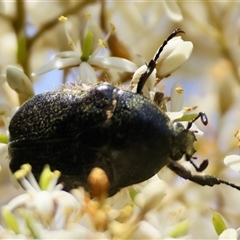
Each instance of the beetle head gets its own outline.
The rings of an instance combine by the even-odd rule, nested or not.
[[[193,120],[188,122],[187,128],[184,128],[184,127],[181,123],[177,122],[174,123],[173,126],[174,135],[172,147],[170,156],[172,160],[176,161],[182,158],[183,155],[185,155],[187,161],[189,161],[194,167],[198,172],[205,170],[208,165],[208,160],[206,159],[203,161],[199,167],[196,166],[192,160],[192,159],[196,159],[193,156],[196,151],[194,148],[193,143],[197,140],[194,131],[191,131],[190,129],[193,123],[199,118],[201,118],[202,123],[207,126],[208,121],[207,117],[205,113],[200,112]]]
[[[193,154],[197,151],[194,148],[193,144],[196,139],[194,132],[184,128],[184,127],[181,123],[177,122],[173,124],[174,135],[172,147],[171,154],[170,156],[172,160],[176,160],[176,161],[182,158],[183,154],[184,155],[186,156],[186,160],[188,161],[192,158]]]

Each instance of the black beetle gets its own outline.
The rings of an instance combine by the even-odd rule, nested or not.
[[[9,125],[10,141],[9,145],[10,167],[12,172],[17,171],[23,163],[31,164],[34,175],[38,178],[45,164],[49,164],[53,170],[60,170],[62,174],[59,181],[63,182],[66,191],[82,185],[89,192],[88,177],[92,169],[96,167],[103,168],[111,184],[107,195],[112,196],[122,188],[146,180],[158,172],[162,167],[166,166],[184,178],[203,185],[227,184],[240,190],[240,187],[209,175],[194,175],[177,162],[184,154],[187,161],[191,162],[197,171],[203,171],[207,166],[207,159],[198,168],[191,160],[195,151],[193,144],[196,139],[194,132],[190,130],[192,122],[201,117],[203,123],[207,124],[206,114],[200,113],[189,124],[186,130],[181,123],[171,123],[167,115],[152,101],[141,95],[144,84],[156,66],[156,62],[162,50],[169,40],[182,30],[176,29],[163,44],[148,65],[147,71],[140,78],[136,93],[122,90],[108,83],[99,84],[86,91],[78,89],[73,90],[67,89],[44,93],[37,95],[22,105],[13,117]]]

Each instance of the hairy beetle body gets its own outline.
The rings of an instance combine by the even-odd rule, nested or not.
[[[88,184],[88,178],[91,171],[96,167],[103,169],[107,176],[109,183],[108,196],[112,196],[122,188],[146,180],[152,176],[165,165],[180,176],[202,185],[213,186],[217,184],[224,184],[240,190],[240,186],[234,184],[210,175],[194,175],[177,161],[183,156],[193,165],[198,172],[204,171],[208,164],[208,160],[204,160],[198,168],[192,160],[195,152],[193,144],[196,139],[194,132],[190,130],[193,122],[200,118],[205,126],[208,121],[206,115],[201,112],[189,122],[185,130],[181,123],[176,122],[172,124],[166,114],[152,101],[141,95],[145,83],[155,68],[161,52],[168,42],[179,33],[183,33],[182,29],[175,29],[163,43],[147,66],[147,70],[140,77],[137,86],[136,93],[121,90],[108,83],[103,83],[85,91],[78,89],[62,90],[40,94],[34,97],[21,106],[12,119],[9,126],[10,141],[9,146],[10,168],[12,172],[16,171],[25,163],[31,163],[33,174],[38,178],[44,164],[49,164],[52,170],[60,170],[62,174],[59,181],[64,183],[66,191],[82,185],[90,193],[92,188]]]
[[[175,152],[179,150],[176,140],[178,135],[171,125],[168,116],[152,102],[143,96],[119,89],[108,83],[103,83],[88,91],[59,91],[44,93],[36,96],[24,104],[13,117],[9,127],[10,136],[9,153],[11,162],[10,167],[13,173],[19,169],[22,164],[27,163],[31,164],[36,175],[40,174],[44,165],[49,164],[52,169],[60,170],[62,174],[60,181],[63,181],[67,190],[79,186],[83,186],[88,190],[87,178],[91,170],[95,167],[100,167],[106,172],[111,184],[109,195],[113,195],[121,188],[148,179],[167,164],[169,157],[178,157]],[[193,155],[194,151],[191,142],[190,147]],[[186,151],[180,152],[180,158]]]

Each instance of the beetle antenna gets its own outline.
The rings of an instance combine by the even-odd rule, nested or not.
[[[189,180],[199,184],[203,186],[207,185],[208,186],[212,186],[216,185],[223,184],[230,186],[236,189],[240,190],[240,186],[234,184],[230,182],[220,179],[216,178],[215,176],[209,175],[195,175],[191,173],[191,172],[176,161],[174,161],[170,159],[168,165],[167,164],[168,168],[169,168],[177,174],[185,179],[189,179]]]
[[[167,44],[169,40],[170,40],[174,37],[179,33],[186,33],[183,31],[179,28],[178,28],[172,32],[169,36],[163,43],[161,46],[157,51],[153,59],[147,65],[147,70],[142,74],[140,78],[137,86],[137,90],[136,93],[141,94],[142,92],[143,87],[145,84],[147,80],[155,68],[157,63],[157,61],[160,55],[164,48]]]
[[[209,124],[208,123],[208,119],[205,113],[201,112],[198,113],[198,114],[193,120],[189,121],[186,129],[190,129],[191,128],[193,123],[198,119],[201,118],[202,123],[205,125]]]

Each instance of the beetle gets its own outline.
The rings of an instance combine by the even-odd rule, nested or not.
[[[199,184],[211,186],[222,183],[240,190],[240,187],[210,175],[194,175],[178,162],[183,156],[200,172],[208,166],[208,160],[204,160],[199,168],[193,162],[195,150],[193,145],[196,140],[195,134],[191,129],[192,123],[200,117],[205,126],[208,121],[206,115],[201,112],[190,122],[186,128],[179,122],[171,123],[165,112],[152,101],[141,94],[144,85],[148,78],[155,68],[159,57],[165,45],[182,30],[177,28],[164,42],[147,66],[147,70],[141,76],[135,93],[120,89],[109,83],[98,84],[85,91],[80,88],[58,90],[37,95],[23,104],[18,110],[11,120],[9,127],[10,140],[9,145],[10,168],[12,172],[17,171],[25,162],[32,165],[33,174],[38,178],[45,164],[49,164],[53,170],[61,170],[61,176],[59,181],[64,183],[64,189],[68,190],[80,186],[84,187],[87,191],[91,191],[87,179],[92,169],[96,167],[103,169],[107,176],[110,184],[108,191],[108,196],[113,196],[122,188],[149,179],[162,168],[166,166],[180,176]]]

